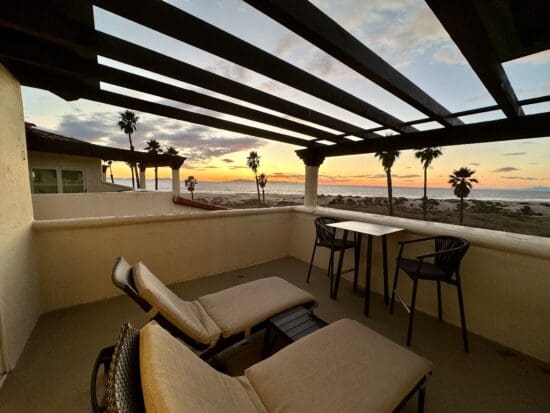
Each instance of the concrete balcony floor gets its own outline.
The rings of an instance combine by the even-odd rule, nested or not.
[[[0,410],[4,413],[19,412],[91,412],[89,397],[90,372],[98,350],[115,342],[121,322],[128,321],[138,328],[146,322],[145,314],[126,296],[118,297],[47,314],[41,317],[15,370],[9,375],[0,391]],[[463,353],[460,329],[418,312],[415,321],[412,350],[433,361],[434,371],[427,388],[427,412],[550,412],[550,369],[539,361],[510,351],[497,344],[470,333],[470,354]],[[350,283],[344,281],[340,288],[338,301],[328,299],[328,280],[324,271],[315,268],[310,286],[305,283],[307,264],[291,258],[286,258],[218,275],[177,284],[172,287],[182,298],[189,299],[261,277],[275,275],[280,276],[313,293],[320,303],[315,313],[330,322],[345,317],[355,319],[399,343],[404,344],[408,315],[397,302],[394,315],[389,315],[381,297],[373,294],[371,304],[371,318],[362,315],[362,294],[353,295]],[[227,351],[218,359],[231,374],[238,375],[249,364],[258,359],[261,337],[257,335],[248,343]],[[416,412],[416,400],[414,399],[405,407],[404,412]],[[464,297],[468,317],[468,298]],[[110,282],[109,274],[105,274],[105,282]]]

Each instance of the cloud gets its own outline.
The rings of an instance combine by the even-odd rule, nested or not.
[[[520,169],[513,167],[504,167],[497,169],[491,172],[508,172],[517,171]]]
[[[448,64],[459,64],[466,65],[466,60],[462,55],[457,47],[453,44],[446,44],[437,49],[432,56],[432,60],[438,62]]]
[[[534,181],[541,180],[541,178],[529,177],[511,176],[501,176],[500,178],[504,179],[515,180],[521,180]]]
[[[470,165],[476,166],[480,166],[480,164],[476,162],[471,162]]]
[[[143,150],[148,139],[155,138],[164,146],[173,146],[192,163],[200,163],[207,162],[214,158],[223,157],[235,152],[246,151],[260,147],[266,144],[266,140],[245,136],[236,136],[230,132],[226,132],[200,125],[196,125],[171,119],[146,114],[136,113],[139,117],[136,131],[132,137],[134,145],[137,150]],[[93,143],[115,147],[128,148],[128,136],[121,132],[117,124],[118,112],[101,112],[84,114],[80,112],[73,112],[62,116],[58,125],[53,131],[60,134]]]
[[[221,160],[224,162],[227,163],[234,163],[235,161],[231,159],[227,158],[225,158]]]
[[[522,57],[512,61],[513,63],[518,64],[543,64],[550,63],[550,50],[546,50],[541,52]]]
[[[528,153],[526,152],[511,152],[509,153],[505,153],[502,155],[507,156],[512,156],[525,155]]]
[[[392,176],[397,178],[404,179],[420,177],[420,175],[416,174],[413,174],[409,175],[392,175]]]
[[[540,163],[536,162],[532,162],[527,165],[537,165]]]
[[[206,70],[211,71],[217,74],[235,81],[242,83],[246,83],[250,80],[252,76],[252,72],[244,67],[238,65],[234,63],[223,60],[218,60],[214,65],[206,67]]]
[[[304,179],[304,174],[287,173],[283,172],[275,172],[271,174],[270,175],[271,178],[286,179]],[[320,175],[320,177],[328,177],[325,175]]]
[[[229,167],[231,170],[242,169],[248,169],[248,167],[246,166],[231,166]]]

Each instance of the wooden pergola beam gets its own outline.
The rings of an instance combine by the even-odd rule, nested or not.
[[[509,140],[545,137],[550,137],[550,112],[541,114],[527,115],[520,117],[495,120],[457,126],[417,132],[411,134],[390,136],[356,143],[341,144],[313,150],[317,155],[327,157],[336,156],[372,153],[383,150],[396,150],[419,149],[427,147],[452,146],[478,143],[495,142]],[[296,151],[301,154],[304,151]]]
[[[472,0],[425,0],[456,44],[479,78],[506,116],[511,118],[525,115],[522,109],[518,103],[516,95],[508,78],[488,37],[487,32]]]
[[[463,124],[458,118],[450,116],[450,112],[426,93],[380,57],[314,5],[306,1],[272,0],[244,0],[249,4],[270,17],[356,71],[425,114],[444,125],[449,126]]]
[[[283,83],[354,113],[402,133],[412,132],[417,130],[405,124],[397,118],[309,73],[292,65],[281,59],[256,47],[161,0],[142,0],[137,8],[132,0],[93,0],[94,4],[106,10],[171,37],[189,44]]]

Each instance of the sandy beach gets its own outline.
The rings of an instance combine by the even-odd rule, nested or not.
[[[464,225],[525,234],[550,237],[550,202],[516,201],[497,201],[465,199]],[[387,215],[387,199],[382,197],[336,196],[320,195],[318,201],[320,206]],[[256,196],[250,193],[218,194],[214,193],[202,194],[197,193],[194,198],[200,201],[237,209],[258,207],[258,202]],[[429,200],[427,219],[431,221],[458,224],[458,210],[459,198],[454,199],[435,199]],[[422,208],[422,199],[394,198],[394,216],[416,219],[423,219]],[[303,196],[290,194],[273,194],[265,193],[266,207],[297,205],[303,204]]]

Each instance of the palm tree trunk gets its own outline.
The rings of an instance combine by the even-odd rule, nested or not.
[[[424,187],[423,206],[423,219],[426,220],[427,216],[427,200],[428,202],[427,195],[427,167],[424,167]]]
[[[262,193],[263,203],[264,207],[266,205],[265,200],[265,191],[266,190],[262,189]]]
[[[155,176],[155,190],[158,190],[158,167],[155,166],[154,170]]]
[[[131,173],[132,181],[132,188],[135,188],[135,182],[134,173],[134,169],[132,164],[130,164]]]
[[[460,213],[459,215],[460,225],[463,225],[463,220],[464,202],[464,198],[462,197],[460,197]]]
[[[387,173],[387,179],[388,195],[389,216],[393,216],[393,206],[392,191],[392,187],[391,170],[389,170],[385,173]]]
[[[194,191],[190,191],[191,193],[191,199],[194,200]]]
[[[255,178],[257,190],[258,202],[259,205],[261,205],[261,202],[260,191],[258,179],[257,173],[255,170]]]
[[[134,175],[135,173],[135,183],[139,189],[140,184],[139,179],[139,174],[138,169],[136,163],[131,163],[133,169],[132,174]],[[131,136],[131,134],[128,134],[130,146],[130,150],[133,152],[134,152],[134,148]],[[133,183],[133,187],[135,187],[134,184],[134,179],[132,179]]]
[[[114,184],[114,179],[112,171],[112,166],[109,166],[110,174],[111,183]]]

